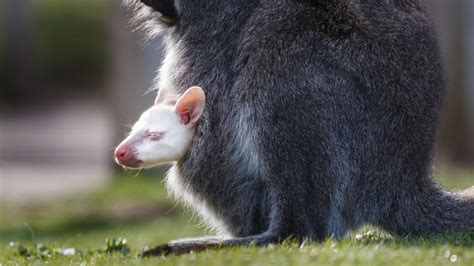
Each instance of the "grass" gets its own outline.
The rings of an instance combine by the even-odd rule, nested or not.
[[[177,265],[195,264],[212,265],[274,265],[302,265],[306,264],[363,265],[474,265],[474,232],[433,236],[427,237],[405,238],[393,237],[371,227],[366,227],[342,240],[329,239],[321,243],[300,245],[290,242],[264,248],[242,247],[186,255],[143,259],[136,256],[144,247],[183,237],[198,236],[206,234],[198,221],[167,197],[161,178],[147,176],[122,177],[106,188],[86,195],[80,195],[55,201],[24,205],[1,204],[0,229],[0,265],[50,264],[55,265],[129,265],[137,264],[152,265],[168,264]],[[441,175],[451,177],[441,180],[444,187],[454,189],[460,189],[474,184],[474,176],[472,172],[439,171]]]

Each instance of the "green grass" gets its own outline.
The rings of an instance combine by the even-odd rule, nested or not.
[[[393,237],[371,227],[366,227],[342,240],[329,239],[321,243],[298,245],[290,242],[283,245],[277,245],[264,248],[242,247],[186,255],[144,259],[136,256],[146,246],[162,243],[172,239],[204,235],[205,231],[198,225],[199,221],[167,197],[161,178],[147,176],[123,177],[104,189],[85,195],[80,195],[51,202],[24,205],[14,204],[2,204],[0,220],[0,265],[44,264],[61,265],[121,265],[146,264],[151,265],[164,264],[181,265],[192,264],[215,265],[302,265],[306,264],[365,265],[474,265],[474,232],[414,238],[403,238]],[[474,184],[474,173],[467,171],[439,171],[442,176],[450,177],[441,180],[444,187],[457,190]],[[116,246],[110,242],[106,245],[106,239],[127,238],[124,246]],[[63,250],[72,247],[76,253],[71,256],[60,255]],[[129,250],[129,252],[109,252],[115,250]],[[24,246],[21,253],[19,245]],[[21,254],[29,253],[29,257]],[[37,249],[38,244],[44,245]]]

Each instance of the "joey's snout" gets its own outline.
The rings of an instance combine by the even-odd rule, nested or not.
[[[127,144],[121,144],[116,148],[115,153],[115,159],[118,164],[126,167],[133,168],[138,168],[141,162],[141,161],[136,158],[136,153],[135,149],[131,146]]]

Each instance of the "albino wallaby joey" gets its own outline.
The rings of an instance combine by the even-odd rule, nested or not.
[[[432,167],[437,128],[445,92],[439,49],[431,21],[419,0],[140,0],[127,0],[154,35],[162,35],[165,56],[157,83],[160,101],[172,102],[188,87],[198,83],[205,91],[207,103],[189,150],[172,168],[167,178],[167,184],[173,194],[193,207],[222,238],[207,238],[174,242],[159,246],[145,253],[149,255],[185,252],[219,246],[277,243],[286,238],[320,240],[330,236],[340,237],[364,224],[372,224],[398,235],[420,235],[474,229],[474,191],[452,193],[441,189],[433,180]],[[137,156],[130,163],[139,168],[140,160],[161,161]],[[139,138],[147,138],[144,130]]]
[[[198,87],[193,87],[189,89],[179,98],[174,106],[158,102],[153,106],[142,114],[139,119],[134,125],[129,135],[115,150],[115,158],[118,164],[124,167],[134,169],[151,167],[166,163],[177,162],[183,157],[190,147],[195,131],[196,125],[204,109],[205,99],[204,93],[202,89]]]

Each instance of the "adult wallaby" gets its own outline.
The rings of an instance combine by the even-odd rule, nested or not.
[[[203,1],[181,0],[129,0],[127,4],[132,5],[151,28],[152,33],[160,33],[164,38],[165,58],[159,74],[157,102],[174,102],[189,86],[200,85],[206,93],[206,106],[189,152],[172,167],[167,178],[168,187],[172,193],[192,206],[223,238],[208,238],[172,242],[148,251],[146,255],[184,252],[212,247],[253,243],[260,245],[278,242],[286,238],[320,240],[332,235],[340,238],[349,230],[367,223],[372,224],[398,235],[434,233],[474,229],[474,191],[455,193],[445,192],[435,184],[432,178],[433,151],[440,112],[443,102],[444,88],[439,51],[432,24],[418,0],[211,0]]]

